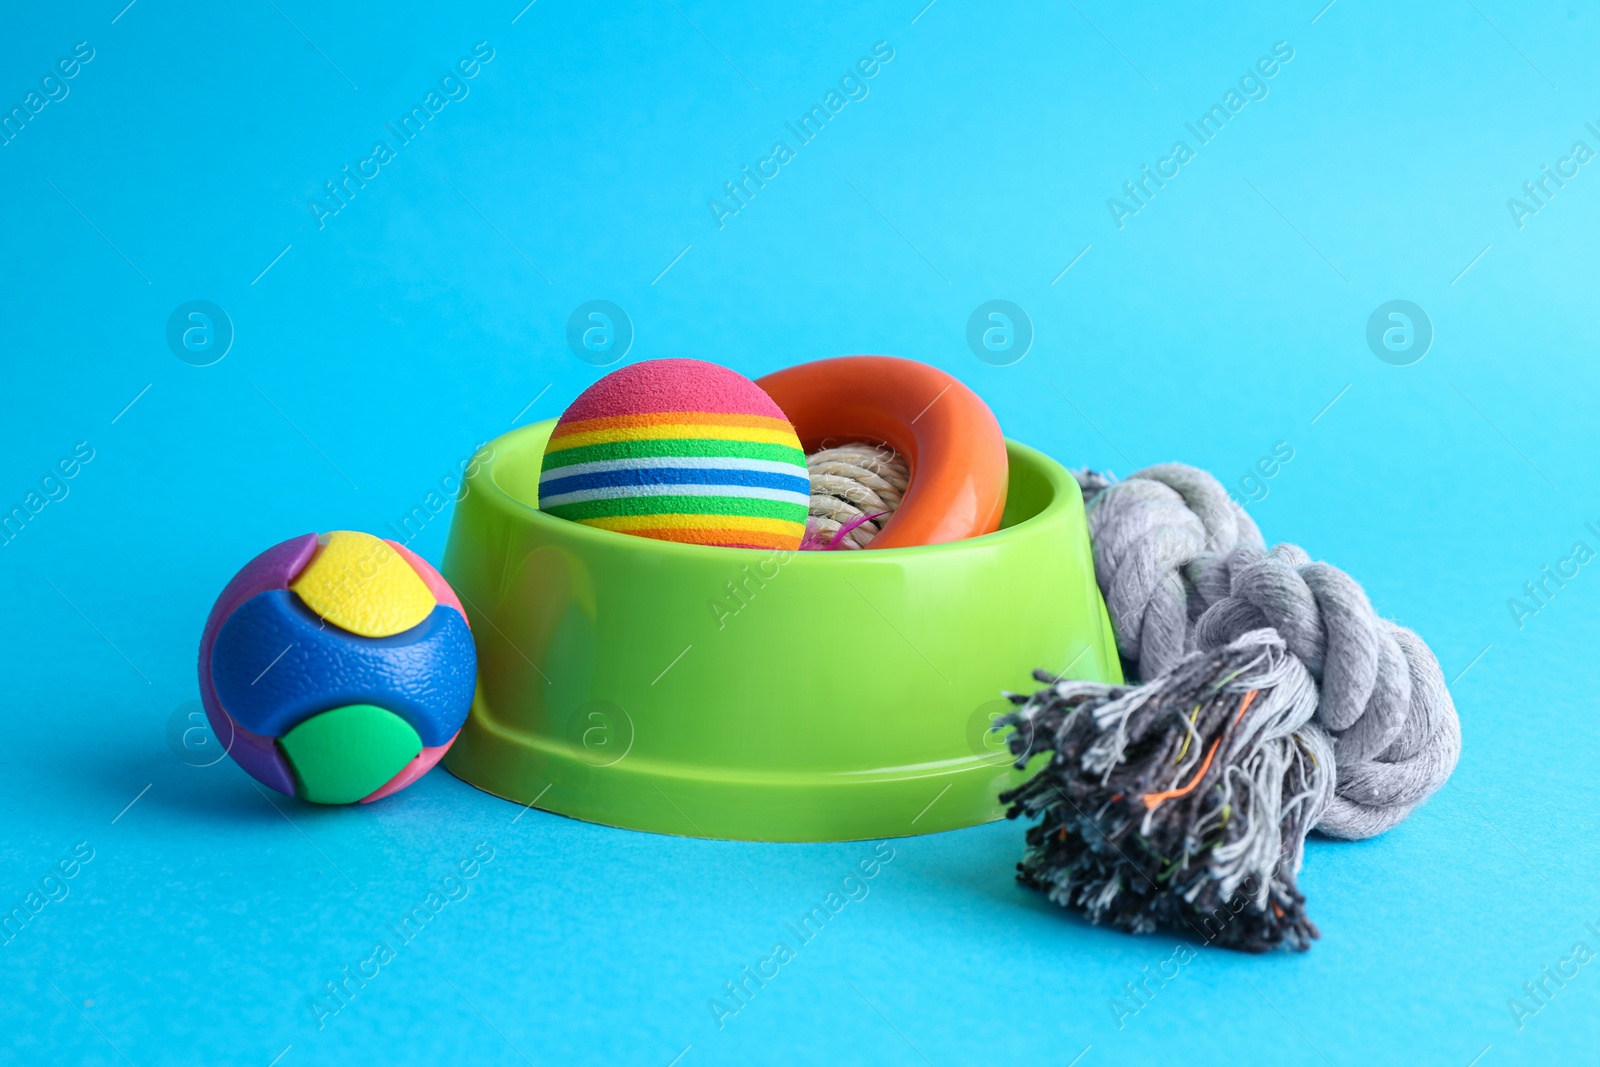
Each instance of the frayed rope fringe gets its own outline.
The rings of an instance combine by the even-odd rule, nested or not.
[[[1144,686],[1114,686],[1035,675],[1048,686],[1029,696],[1007,694],[1020,707],[995,725],[1014,727],[1008,741],[1020,769],[1036,754],[1052,752],[1049,764],[1023,785],[1002,795],[1010,817],[1038,817],[1026,835],[1027,851],[1018,880],[1092,920],[1138,934],[1165,928],[1191,931],[1205,941],[1256,953],[1284,945],[1303,950],[1318,936],[1296,884],[1305,835],[1332,797],[1331,742],[1311,721],[1318,697],[1313,679],[1276,633],[1263,629],[1247,634],[1219,651],[1193,654],[1167,674]]]

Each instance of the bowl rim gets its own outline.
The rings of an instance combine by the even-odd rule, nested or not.
[[[872,550],[833,552],[708,546],[640,537],[557,518],[511,493],[494,476],[501,463],[530,447],[528,439],[550,435],[559,419],[550,418],[515,428],[488,441],[473,455],[479,469],[463,477],[463,494],[457,499],[457,508],[472,491],[484,493],[487,500],[513,520],[528,526],[547,528],[554,537],[575,539],[582,543],[615,548],[625,547],[694,559],[750,559],[753,553],[771,554],[791,551],[799,558],[836,559],[842,564],[845,559],[886,562],[931,554],[997,547],[1015,539],[1028,537],[1070,507],[1083,507],[1081,487],[1065,466],[1048,454],[1008,437],[1004,438],[1009,459],[1014,463],[1019,459],[1033,466],[1049,485],[1052,495],[1043,508],[1019,522],[984,535],[945,543]],[[542,466],[543,449],[538,452]]]

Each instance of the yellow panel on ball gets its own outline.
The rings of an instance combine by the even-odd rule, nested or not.
[[[314,613],[344,630],[366,637],[383,637],[401,633],[421,623],[438,603],[417,572],[382,539],[357,531],[334,531],[323,536],[316,555],[289,586]]]

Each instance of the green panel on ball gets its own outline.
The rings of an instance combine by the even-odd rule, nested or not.
[[[278,740],[297,780],[296,796],[319,804],[346,804],[358,801],[380,788],[422,751],[420,736],[409,724],[383,708],[367,704],[356,704],[325,711],[299,724]]]

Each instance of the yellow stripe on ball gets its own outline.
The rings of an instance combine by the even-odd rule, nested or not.
[[[623,441],[650,441],[680,439],[697,440],[709,439],[767,443],[800,449],[799,439],[793,431],[742,426],[684,422],[650,426],[626,427],[565,434],[560,437],[552,437],[547,446],[547,454],[594,444],[604,444]]]
[[[438,603],[417,573],[384,540],[362,532],[336,531],[323,535],[316,555],[289,587],[317,615],[348,632],[367,637],[386,637],[406,631],[422,622]]]

